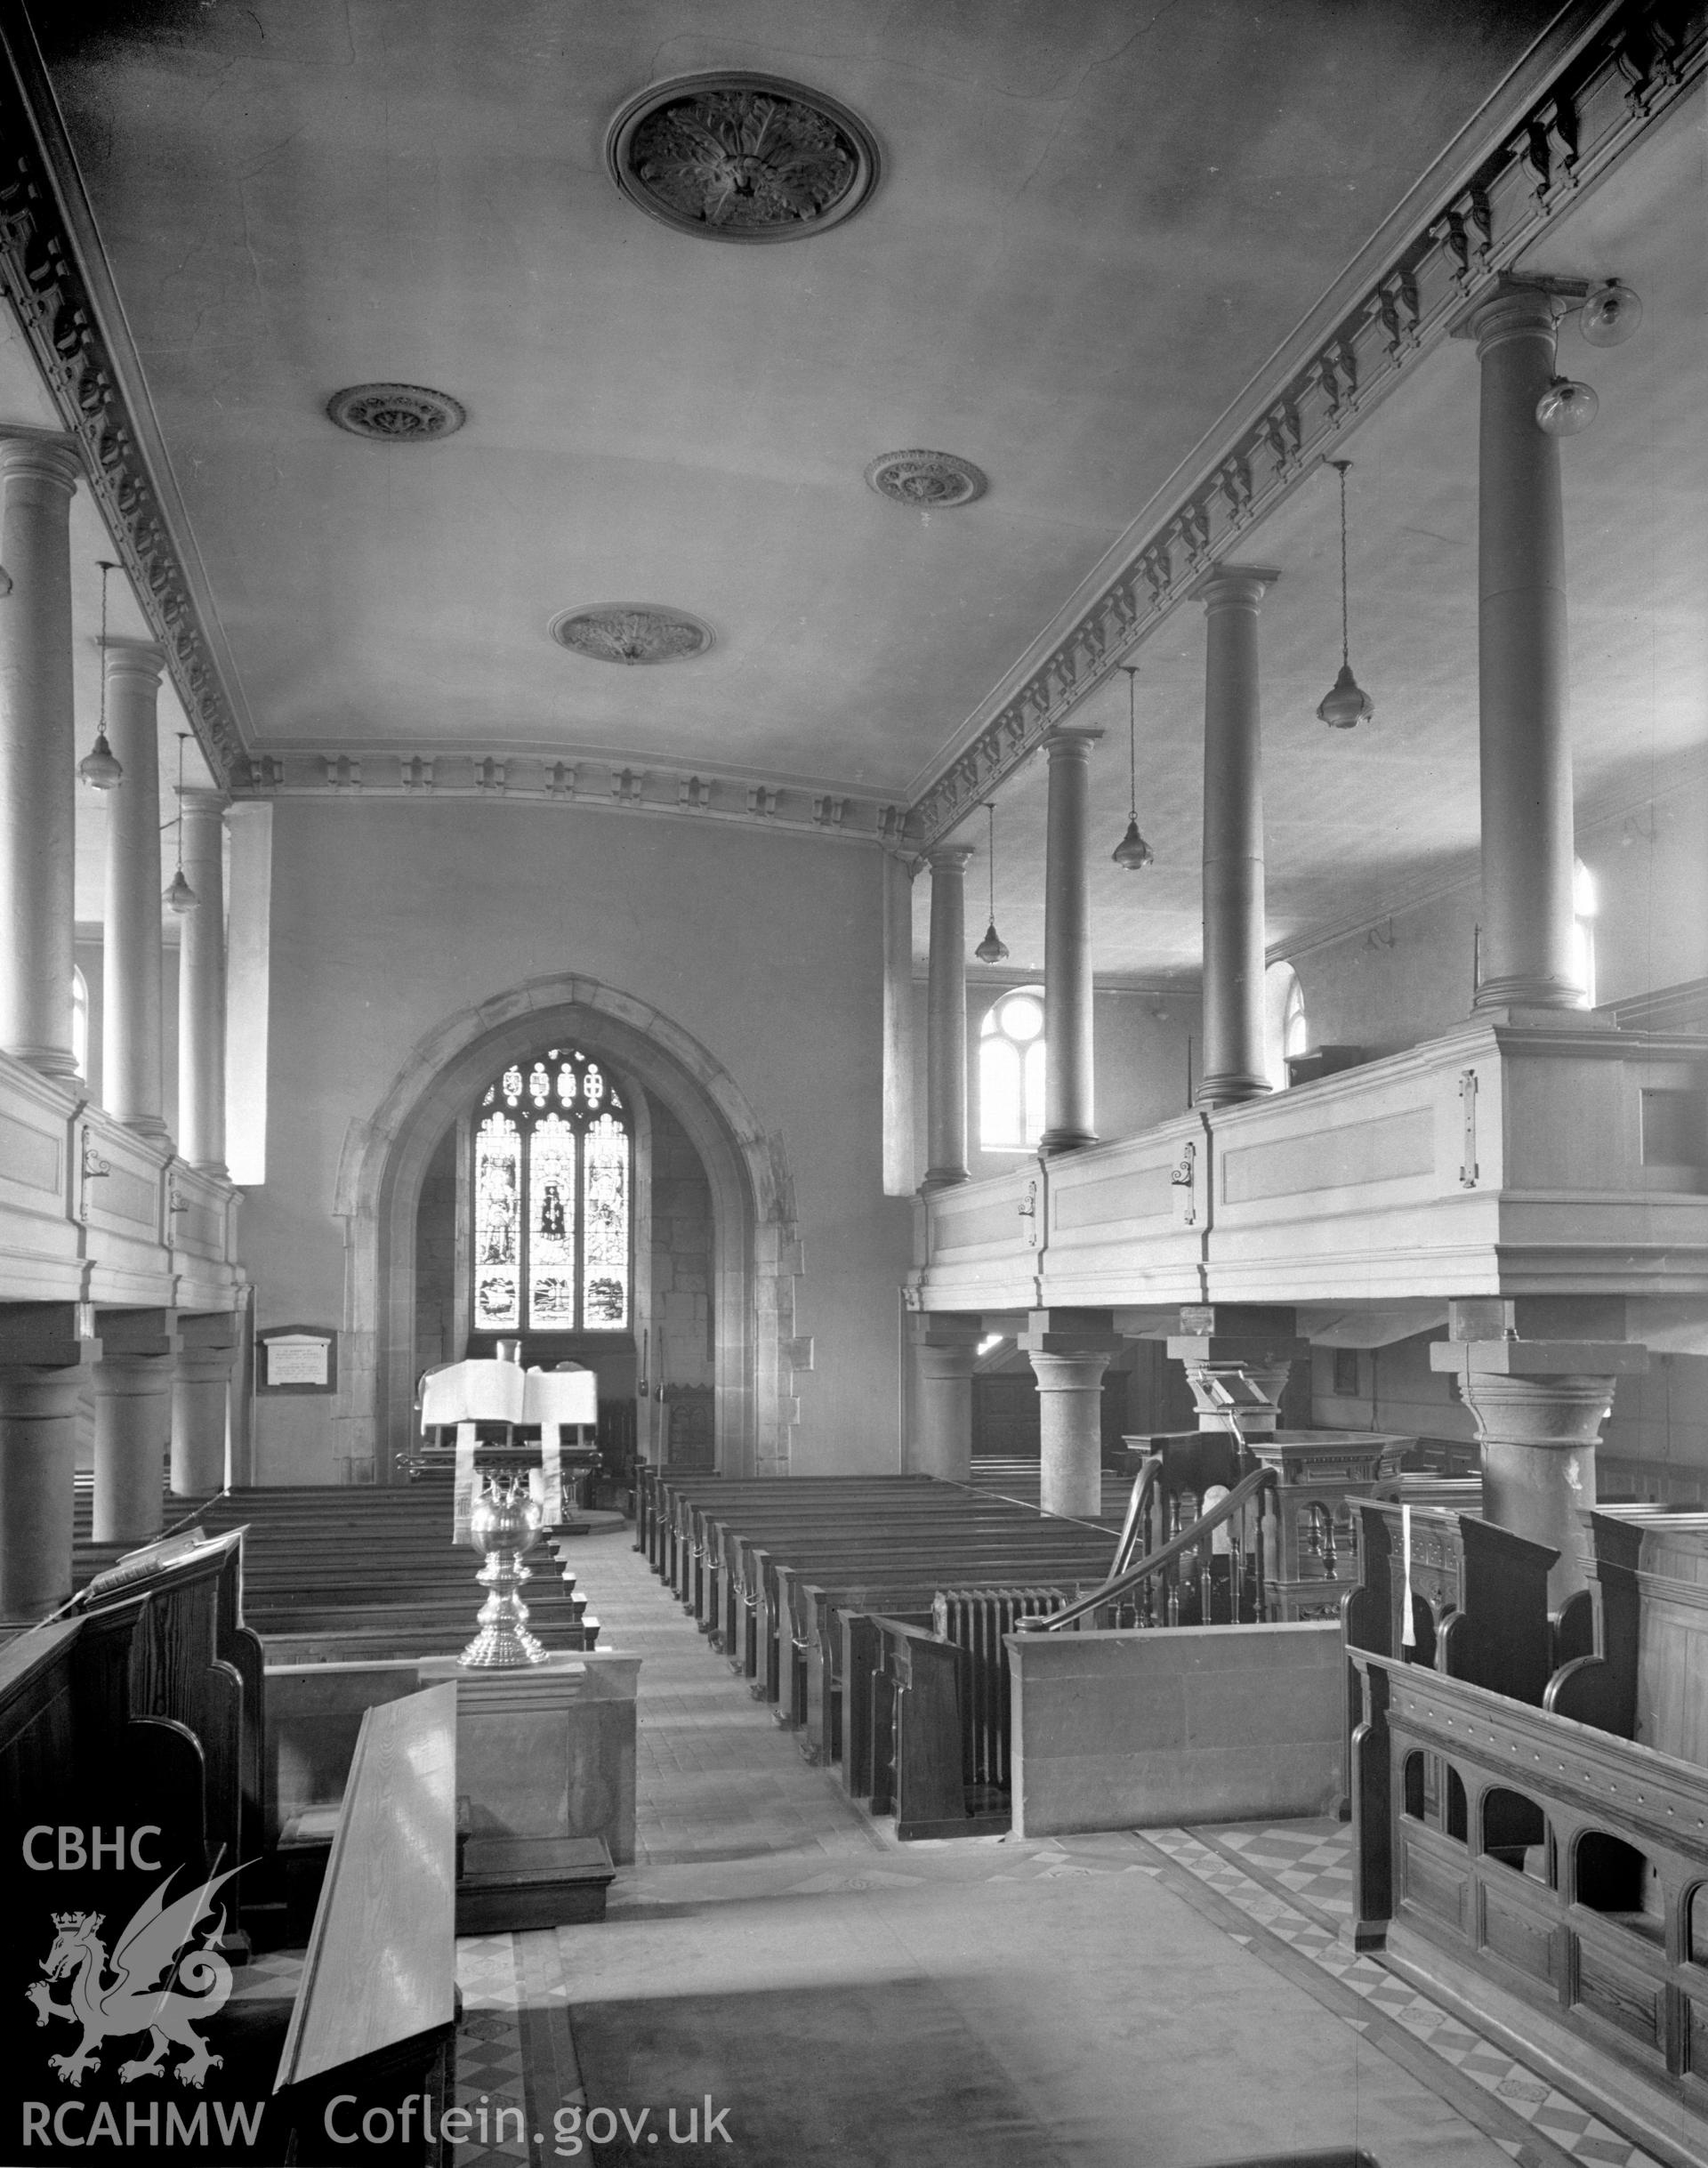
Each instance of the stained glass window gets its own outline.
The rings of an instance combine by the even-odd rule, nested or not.
[[[624,1331],[632,1326],[632,1140],[622,1095],[607,1072],[578,1050],[553,1047],[524,1064],[512,1063],[479,1100],[473,1156],[472,1318],[479,1331]]]
[[[521,1139],[516,1122],[502,1112],[493,1112],[480,1124],[476,1133],[474,1162],[473,1317],[477,1330],[514,1330],[520,1324],[520,1248],[518,1215],[521,1181]]]
[[[585,1259],[584,1318],[585,1329],[624,1329],[629,1323],[630,1139],[618,1117],[608,1112],[590,1123],[584,1140]],[[589,1072],[589,1092],[591,1096],[593,1074]]]

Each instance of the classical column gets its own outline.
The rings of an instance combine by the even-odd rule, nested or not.
[[[927,1191],[966,1181],[968,1092],[964,901],[964,870],[973,853],[969,846],[945,844],[926,854],[931,879],[927,1031],[928,1167],[922,1187]]]
[[[230,1315],[216,1314],[181,1318],[181,1338],[172,1380],[170,1488],[177,1495],[197,1495],[222,1489],[225,1480],[228,1386],[237,1358],[237,1320]]]
[[[1273,1437],[1279,1422],[1280,1401],[1294,1361],[1309,1358],[1309,1342],[1297,1336],[1294,1313],[1287,1308],[1220,1304],[1183,1308],[1180,1332],[1166,1342],[1168,1355],[1183,1364],[1202,1431],[1229,1431],[1235,1423],[1246,1439]]]
[[[1552,298],[1540,287],[1504,278],[1494,296],[1473,311],[1468,323],[1480,362],[1479,500],[1479,716],[1482,894],[1481,975],[1475,1008],[1574,1009],[1581,997],[1573,956],[1574,818],[1567,703],[1567,639],[1559,441],[1538,427],[1535,409],[1555,369],[1556,314]]]
[[[1551,1608],[1588,1583],[1583,1560],[1589,1538],[1582,1516],[1597,1503],[1595,1449],[1620,1375],[1641,1373],[1648,1367],[1648,1349],[1628,1342],[1569,1337],[1570,1318],[1526,1319],[1524,1304],[1479,1300],[1449,1304],[1449,1339],[1430,1346],[1431,1367],[1455,1376],[1460,1395],[1474,1417],[1482,1447],[1484,1518],[1559,1552],[1548,1581]],[[1560,1338],[1532,1336],[1551,1324]]]
[[[1224,564],[1209,574],[1192,590],[1205,607],[1206,639],[1203,866],[1203,1067],[1196,1098],[1209,1106],[1237,1103],[1270,1090],[1264,1060],[1265,878],[1257,621],[1267,587],[1281,576],[1275,569]]]
[[[109,1112],[140,1133],[164,1138],[160,824],[156,706],[165,653],[158,645],[110,637],[104,644],[108,735],[124,774],[107,795],[107,873],[102,979],[102,1096]]]
[[[1045,1124],[1039,1148],[1046,1155],[1073,1149],[1094,1140],[1092,987],[1088,887],[1089,756],[1101,731],[1068,726],[1053,729],[1044,740],[1048,761],[1045,910]]]
[[[1033,1312],[1019,1343],[1030,1358],[1039,1393],[1041,1444],[1041,1506],[1043,1512],[1088,1519],[1097,1519],[1101,1509],[1101,1408],[1103,1375],[1109,1362],[1121,1350],[1108,1312],[1056,1310]]]
[[[160,1311],[101,1312],[101,1357],[95,1366],[93,1535],[95,1542],[143,1543],[158,1534],[162,1526],[165,1457],[170,1429],[170,1395],[176,1344],[168,1315]]]
[[[182,864],[197,902],[183,917],[179,972],[179,1077],[178,1142],[181,1157],[200,1170],[225,1176],[225,918],[223,900],[223,793],[208,789],[189,789],[181,793]]]
[[[983,1327],[979,1317],[930,1312],[914,1319],[915,1393],[914,1438],[907,1463],[908,1471],[964,1484],[970,1477],[972,1444],[972,1378]]]
[[[33,1618],[45,1616],[71,1595],[74,1500],[78,1400],[83,1365],[100,1354],[99,1343],[78,1335],[77,1305],[58,1303],[23,1306],[0,1333],[0,1617]]]
[[[51,1076],[72,1076],[71,1005],[74,962],[76,754],[72,681],[68,514],[82,464],[72,439],[42,434],[0,435],[0,557],[11,585],[0,605],[0,1049]]]

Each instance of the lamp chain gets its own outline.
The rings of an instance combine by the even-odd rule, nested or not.
[[[1349,462],[1335,462],[1339,471],[1341,524],[1341,560],[1342,617],[1342,665],[1349,665],[1349,648],[1348,596],[1348,559],[1346,475]]]

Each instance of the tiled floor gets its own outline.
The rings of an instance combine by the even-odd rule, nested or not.
[[[1432,2055],[1498,2100],[1574,2160],[1620,2168],[1656,2168],[1652,2157],[1541,2075],[1456,2020],[1448,2011],[1369,1958],[1355,1954],[1341,1930],[1350,1917],[1351,1874],[1347,1862],[1347,1834],[1338,1823],[1290,1824],[1240,1828],[1152,1831],[1142,1839],[1231,1901],[1252,1922],[1301,1954],[1428,2048]],[[1526,2149],[1521,2140],[1496,2136],[1503,2149],[1520,2159]]]
[[[829,1772],[809,1766],[616,1531],[578,1546],[576,1566],[611,1645],[640,1655],[637,1865],[618,1876],[604,1927],[463,1940],[457,1953],[465,2012],[459,2048],[458,2104],[523,2113],[524,2141],[457,2148],[458,2168],[553,2161],[552,2129],[587,2102],[571,2030],[581,2023],[590,2083],[666,2075],[693,2068],[721,1995],[797,2015],[874,1979],[916,2013],[920,2051],[959,2073],[991,2063],[981,2099],[1011,2101],[978,2157],[1072,2168],[1183,2168],[1337,2135],[1333,2101],[1342,2096],[1384,2168],[1422,2165],[1652,2168],[1648,2156],[1538,2074],[1524,2067],[1341,1940],[1351,1891],[1344,1831],[1333,1823],[1132,1833],[1040,1842],[986,1839],[902,1847],[851,1808]],[[716,2149],[732,2167],[963,2159],[954,2085],[944,2091],[943,2126],[927,2143],[917,2137],[918,2087],[903,2104],[906,2037],[867,2047],[896,2069],[900,2140],[809,2119],[764,2142],[769,2092],[796,2082],[790,2070],[737,2068],[753,2148]],[[1240,2075],[1253,2087],[1249,2141],[1195,2144],[1193,2118],[1172,2122],[1181,2059],[1203,2061],[1195,1998],[1245,2029]],[[1243,2134],[1240,2103],[1213,2098],[1203,2111]],[[622,2144],[582,2154],[595,2164],[632,2157]]]

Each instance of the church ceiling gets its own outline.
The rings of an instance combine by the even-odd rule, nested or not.
[[[1136,11],[1124,0],[1004,6],[633,0],[622,7],[550,0],[58,2],[32,14],[204,586],[210,642],[249,751],[284,782],[477,785],[761,815],[874,833],[939,777],[1097,568],[1547,25],[1547,5],[1370,0],[1352,12],[1326,0]],[[1339,660],[1332,477],[1307,473],[1252,545],[1285,570],[1264,613],[1275,933],[1309,931],[1451,877],[1474,845],[1474,363],[1445,347],[1351,434],[1355,657],[1379,717],[1346,738],[1311,714]],[[1667,513],[1692,479],[1656,446],[1688,399],[1686,331],[1702,328],[1701,186],[1685,150],[1645,195],[1602,190],[1572,214],[1651,304],[1643,340],[1596,362],[1603,415],[1570,450],[1580,655],[1591,697],[1580,776],[1604,796],[1694,740],[1680,704],[1691,635],[1664,551],[1639,583],[1620,524]],[[1197,624],[1177,608],[1140,649],[1140,816],[1158,866],[1100,886],[1099,960],[1136,973],[1172,970],[1196,951]],[[1027,957],[1043,830],[1035,762],[999,779],[999,890]],[[446,398],[458,423],[353,435],[326,408],[347,391]],[[1108,726],[1096,785],[1112,848],[1125,821],[1125,688],[1115,680],[1077,711]],[[643,659],[625,623],[698,628],[663,669],[600,666]],[[1666,627],[1640,717],[1625,681]],[[787,246],[706,246],[713,241],[786,230]],[[1577,269],[1564,219],[1542,246]],[[1672,223],[1656,230],[1653,187],[1672,190]]]

